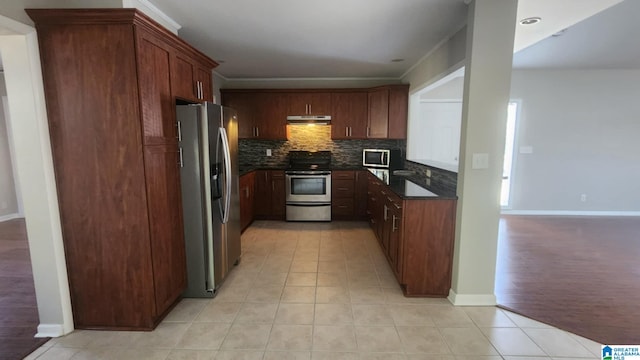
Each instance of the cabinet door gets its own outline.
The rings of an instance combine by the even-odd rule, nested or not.
[[[171,87],[173,95],[174,96],[181,99],[193,102],[197,102],[195,79],[197,76],[197,71],[191,59],[185,55],[175,51],[171,59],[172,60],[171,67]]]
[[[366,219],[367,211],[367,175],[369,172],[365,170],[361,171],[355,171],[355,180],[354,217],[357,219]]]
[[[399,86],[390,88],[389,93],[388,122],[388,138],[393,139],[406,139],[407,135],[408,98],[408,86]]]
[[[155,291],[156,316],[161,315],[178,297],[186,287],[186,262],[183,231],[182,208],[178,149],[176,145],[154,145],[144,147],[144,163],[149,215],[151,242],[151,255],[153,266],[153,283]]]
[[[365,139],[367,134],[368,110],[368,94],[365,92],[348,92],[344,93],[332,93],[331,100],[332,109],[331,113],[332,117],[331,124],[332,122],[332,139]]]
[[[255,192],[256,190],[254,201],[255,201],[255,205],[254,209],[256,217],[261,218],[265,218],[270,216],[271,210],[271,179],[269,171],[259,170],[255,172]]]
[[[177,130],[175,120],[175,104],[171,95],[170,67],[171,47],[159,39],[140,28],[136,28],[137,40],[137,65],[142,117],[143,139],[145,145],[156,144],[177,143]]]
[[[254,121],[257,102],[256,104],[257,98],[255,93],[222,93],[222,105],[230,107],[237,111],[238,121],[238,137],[242,139],[252,138],[255,137],[255,121]]]
[[[285,201],[286,197],[285,180],[285,176],[283,171],[271,171],[271,210],[273,215],[278,219],[284,219],[285,215]]]
[[[347,198],[354,199],[354,179],[336,179],[332,181],[332,198]]]
[[[254,172],[247,174],[240,177],[239,183],[240,199],[240,204],[241,228],[243,231],[250,225],[253,220],[254,204],[254,198],[253,200],[254,192]]]
[[[401,249],[402,219],[402,209],[397,206],[402,206],[396,203],[395,203],[391,203],[391,206],[389,215],[391,218],[390,222],[389,241],[389,246],[388,253],[391,267],[399,282],[402,283],[402,264],[401,262],[402,258],[400,253]]]
[[[213,101],[213,92],[212,88],[213,86],[211,69],[202,66],[198,66],[196,74],[196,84],[200,86],[200,100],[205,101]]]
[[[309,93],[292,93],[288,94],[288,115],[326,115],[330,114],[331,108],[331,94],[322,92],[311,92]]]
[[[286,123],[288,99],[287,94],[281,93],[261,93],[257,96],[258,104],[256,117],[255,119],[257,138],[263,139],[286,140]]]
[[[367,138],[387,138],[388,134],[389,91],[386,87],[382,89],[377,89],[373,90],[368,93],[369,107],[368,127]]]

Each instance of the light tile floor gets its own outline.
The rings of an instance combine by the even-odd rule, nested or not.
[[[365,222],[293,223],[260,221],[253,224],[242,236],[243,260],[230,274],[214,299],[183,299],[154,332],[76,331],[62,338],[53,339],[31,354],[27,359],[113,359],[276,360],[366,359],[413,360],[423,359],[542,360],[599,359],[600,344],[506,311],[493,307],[454,307],[446,299],[408,298],[404,297],[373,234]]]

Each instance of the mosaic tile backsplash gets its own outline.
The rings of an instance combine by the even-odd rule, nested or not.
[[[362,162],[362,150],[366,148],[400,149],[404,152],[406,148],[406,141],[381,139],[371,140],[331,140],[331,126],[321,125],[288,125],[289,140],[265,140],[239,139],[239,164],[241,168],[264,167],[285,167],[288,162],[287,155],[289,151],[294,150],[316,151],[327,150],[332,152],[332,164],[340,166],[360,166]],[[266,156],[266,149],[272,149],[272,156]]]
[[[456,192],[457,184],[457,173],[426,165],[406,160],[405,159],[405,169],[413,171],[423,180],[426,180],[426,170],[429,169],[431,170],[431,184],[435,187],[440,187],[445,189],[454,193]]]

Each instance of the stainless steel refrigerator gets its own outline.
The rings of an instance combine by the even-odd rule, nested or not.
[[[201,104],[177,105],[178,134],[181,156],[181,180],[185,241],[187,261],[188,285],[183,297],[213,297],[230,270],[239,261],[241,256],[238,169],[238,137],[237,116],[235,110],[207,102]]]

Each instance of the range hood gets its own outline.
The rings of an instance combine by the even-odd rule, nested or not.
[[[329,125],[331,122],[331,115],[296,115],[294,116],[287,116],[287,124],[292,125],[317,124],[322,125]]]

